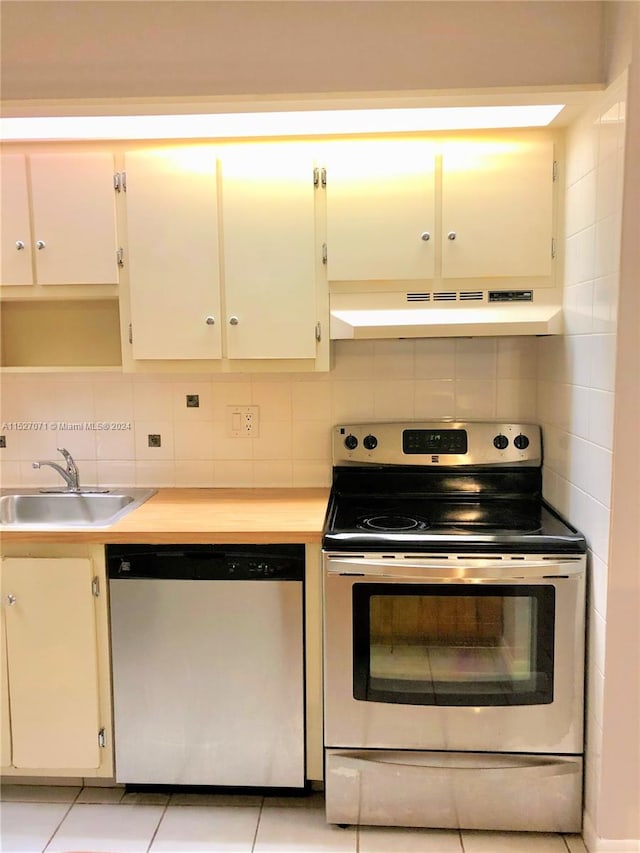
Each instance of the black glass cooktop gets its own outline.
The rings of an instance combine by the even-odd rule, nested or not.
[[[426,473],[422,476],[414,470],[407,476],[399,470],[372,471],[359,469],[334,469],[334,482],[325,523],[323,546],[326,550],[379,550],[492,551],[568,552],[581,553],[586,549],[583,537],[567,524],[540,496],[540,476],[537,470],[526,471],[523,476],[510,476],[510,472],[500,471],[496,477],[483,472],[462,475],[451,472]]]

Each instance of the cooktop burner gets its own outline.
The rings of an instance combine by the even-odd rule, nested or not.
[[[414,530],[425,530],[430,526],[427,522],[411,517],[399,515],[377,515],[379,516],[361,518],[356,521],[356,527],[365,530],[390,531],[390,532]]]
[[[392,533],[429,531],[434,534],[453,531],[465,533],[475,530],[483,530],[491,533],[502,532],[531,533],[541,530],[540,502],[518,500],[499,502],[454,501],[412,498],[397,499],[392,503],[386,498],[372,495],[366,498],[362,496],[355,503],[348,499],[342,499],[337,506],[333,521],[333,529],[349,530],[349,529]]]

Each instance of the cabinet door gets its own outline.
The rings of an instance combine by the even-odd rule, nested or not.
[[[93,563],[87,558],[7,558],[2,561],[2,594],[5,612],[13,765],[18,768],[97,768],[99,764],[98,730],[99,722],[97,648],[94,600],[92,593]],[[9,595],[15,599],[12,605],[5,604]]]
[[[222,161],[222,199],[227,356],[234,359],[316,358],[315,201],[313,162],[309,155],[293,146],[264,144],[226,153]]]
[[[0,246],[1,276],[0,281],[1,285],[33,285],[29,206],[25,157],[20,154],[2,154],[0,161]]]
[[[130,152],[126,154],[129,282],[133,340],[132,353],[135,359],[213,359],[221,357],[219,259],[218,255],[217,164],[214,148],[201,146],[186,147]]]
[[[547,276],[551,274],[552,201],[553,191],[553,147],[550,141],[479,142],[453,143],[445,149],[443,157],[443,244],[442,273],[445,278]]]
[[[436,237],[434,208],[435,184],[434,154],[430,145],[401,142],[362,142],[337,146],[329,152],[327,159],[327,267],[329,280],[402,280],[431,279],[434,275]]]
[[[118,284],[116,217],[115,216],[115,194],[113,184],[114,164],[112,155],[104,152],[84,152],[72,154],[58,153],[29,155],[33,216],[33,233],[35,244],[36,276],[38,284]]]

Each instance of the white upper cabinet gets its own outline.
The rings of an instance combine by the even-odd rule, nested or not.
[[[244,369],[244,360],[306,361],[306,368],[323,369],[317,359],[317,325],[319,320],[318,243],[316,236],[314,166],[305,146],[269,143],[222,146],[180,146],[129,151],[125,155],[128,283],[132,334],[131,353],[134,362],[160,360],[218,361],[220,369]]]
[[[445,148],[442,161],[442,275],[448,278],[547,276],[551,274],[552,256],[551,251],[553,184],[553,147],[551,142],[539,140],[535,142],[483,142],[450,144]]]
[[[314,167],[312,158],[299,146],[283,144],[246,145],[221,156],[221,184],[226,336],[226,354],[229,359],[314,359],[316,355],[316,280]]]
[[[113,155],[105,152],[2,154],[2,285],[85,285],[118,283],[117,240],[113,179],[114,169]]]
[[[550,139],[517,135],[423,140],[345,142],[327,146],[327,265],[329,281],[426,281],[464,279],[543,279],[552,275],[553,175],[553,144]]]
[[[217,166],[215,149],[205,146],[185,147],[130,151],[125,155],[129,285],[132,328],[132,354],[135,359],[218,359],[222,356],[218,235]]]
[[[404,141],[400,142],[359,142],[333,147],[327,159],[327,269],[329,280],[376,280],[433,278],[435,268],[435,158],[431,146]]]
[[[0,161],[1,167],[0,193],[1,217],[1,241],[0,245],[1,255],[1,283],[9,285],[33,285],[31,233],[25,156],[18,154],[3,154]]]

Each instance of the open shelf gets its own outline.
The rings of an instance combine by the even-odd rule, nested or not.
[[[121,369],[122,361],[121,351],[119,310],[117,300],[72,301],[16,301],[4,302],[0,305],[1,363],[2,368],[57,369]]]

